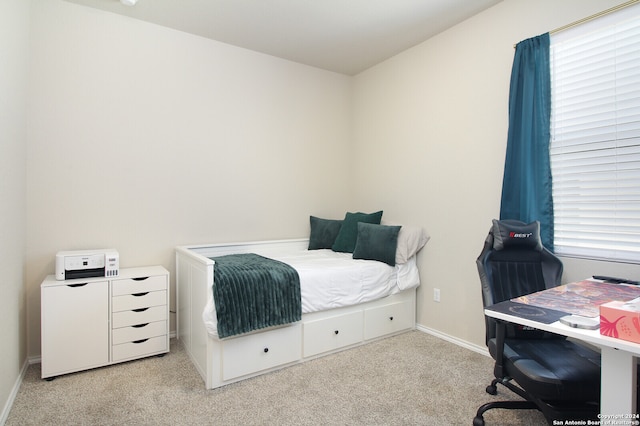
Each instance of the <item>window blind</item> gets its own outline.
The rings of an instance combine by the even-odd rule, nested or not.
[[[640,7],[634,6],[552,36],[550,51],[552,98],[550,155],[553,181],[555,252],[562,255],[640,263]]]

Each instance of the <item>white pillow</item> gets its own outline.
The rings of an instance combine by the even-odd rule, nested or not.
[[[408,226],[402,225],[398,235],[398,240],[396,254],[396,264],[401,264],[405,263],[427,244],[430,238],[430,237],[424,229],[420,227]],[[387,225],[399,225],[397,224],[386,223],[383,219],[382,224]]]

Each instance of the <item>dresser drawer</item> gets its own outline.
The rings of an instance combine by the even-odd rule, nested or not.
[[[112,329],[159,321],[167,319],[167,306],[161,306],[125,311],[112,313]]]
[[[360,311],[319,320],[306,322],[303,324],[304,340],[304,357],[311,356],[357,343],[363,341],[363,313]]]
[[[112,362],[125,361],[123,360],[138,358],[147,355],[151,355],[166,352],[168,351],[167,335],[164,336],[154,337],[137,341],[120,344],[112,346]]]
[[[301,324],[296,324],[244,337],[232,338],[223,342],[222,355],[222,370],[223,380],[227,380],[299,360],[301,356]]]
[[[112,344],[114,345],[160,336],[166,336],[167,332],[167,321],[156,321],[158,322],[147,323],[114,329],[112,332]]]
[[[364,310],[364,317],[365,326],[364,337],[366,340],[414,327],[414,310],[410,301],[404,301]]]
[[[117,279],[112,281],[112,296],[117,296],[129,294],[141,293],[159,290],[167,290],[167,277],[163,275],[159,276],[154,276],[126,279]]]
[[[167,293],[165,289],[161,291],[153,291],[115,296],[112,299],[112,311],[115,312],[130,310],[148,307],[166,305],[167,303]]]

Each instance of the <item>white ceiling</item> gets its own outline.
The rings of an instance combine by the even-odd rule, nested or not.
[[[135,6],[123,6],[119,0],[66,0],[71,2],[131,17],[308,65],[349,75],[354,75],[417,44],[498,3],[503,0],[139,0]]]

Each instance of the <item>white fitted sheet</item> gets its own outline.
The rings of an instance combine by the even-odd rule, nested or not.
[[[353,259],[351,253],[340,253],[327,249],[320,250],[301,250],[287,254],[274,255],[268,257],[289,264],[298,272],[300,278],[302,310],[302,314],[359,304],[382,298],[420,285],[419,276],[415,256],[411,257],[407,262],[393,267],[377,261]],[[208,299],[203,314],[203,318],[208,334],[217,338],[217,319],[211,285],[208,290]]]

